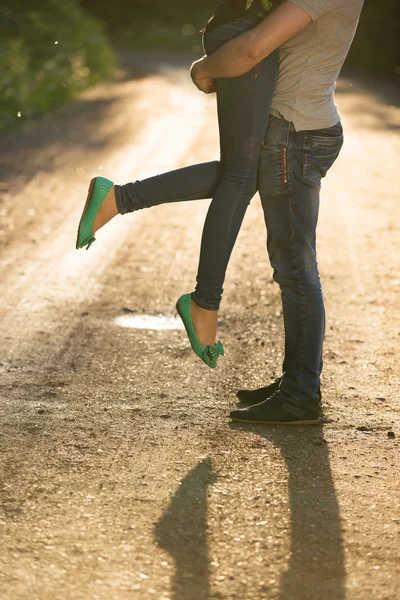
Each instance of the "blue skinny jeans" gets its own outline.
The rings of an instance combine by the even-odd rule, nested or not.
[[[325,330],[325,315],[324,302],[317,261],[316,246],[316,231],[319,209],[321,181],[338,156],[343,143],[343,130],[340,122],[329,128],[305,131],[295,131],[294,124],[271,116],[262,149],[259,173],[259,189],[267,231],[267,247],[270,261],[274,271],[274,280],[279,284],[281,291],[285,336],[285,349],[280,388],[297,400],[314,400],[318,398],[318,391],[323,364],[322,353]]]
[[[121,214],[169,202],[212,198],[203,229],[196,287],[192,296],[198,306],[211,310],[219,310],[227,266],[247,208],[258,187],[258,175],[261,147],[267,128],[270,109],[278,72],[278,53],[274,52],[242,77],[216,80],[220,140],[220,160],[189,167],[120,186],[115,186],[117,208]],[[203,41],[205,52],[210,55],[230,40],[253,28],[255,24],[243,19],[224,24],[205,34]]]

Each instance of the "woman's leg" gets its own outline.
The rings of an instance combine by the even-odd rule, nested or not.
[[[228,262],[248,205],[257,190],[257,179],[261,145],[267,128],[271,103],[275,87],[278,70],[278,56],[275,52],[242,77],[217,80],[217,93],[221,148],[221,172],[220,179],[207,215],[203,232],[196,288],[192,295],[192,316],[196,332],[203,343],[208,344],[214,343],[216,333],[217,313],[222,295],[224,278]]]
[[[123,186],[114,186],[104,204],[103,215],[100,210],[95,229],[100,227],[117,213],[123,213],[168,202],[206,198],[214,196],[204,226],[196,288],[193,294],[192,311],[194,326],[200,340],[207,345],[213,344],[215,339],[217,316],[227,264],[249,202],[257,190],[257,177],[261,145],[267,127],[270,108],[278,71],[278,56],[275,52],[246,74],[238,78],[217,80],[217,94],[221,149],[221,163],[213,162],[178,170]],[[219,27],[207,35],[205,42],[207,54],[213,52],[226,42],[253,27],[242,20]]]
[[[94,224],[94,232],[99,229],[118,214],[124,214],[146,208],[168,203],[212,198],[217,187],[220,177],[220,161],[213,161],[206,163],[202,163],[164,173],[156,176],[123,185],[114,185],[105,199],[96,217]]]
[[[123,185],[114,185],[105,199],[96,217],[94,225],[95,232],[119,213],[122,214],[167,203],[190,200],[207,199],[214,196],[221,178],[221,163],[217,161],[212,161],[175,170],[156,176]],[[206,36],[205,49],[209,54],[215,51],[222,45],[231,39],[252,28],[247,22],[239,22],[223,25]],[[224,97],[230,102],[229,96],[236,91],[236,84],[231,85],[227,82],[236,82],[236,80],[221,80],[220,85],[219,102],[220,124],[226,122],[224,128],[228,134],[232,124],[232,119],[228,114],[228,119],[224,120]],[[276,64],[277,60],[276,56],[269,61],[268,76],[268,88],[271,93],[275,85],[276,73],[270,73],[272,61]],[[226,134],[221,136],[221,154],[224,154],[223,139],[228,147],[227,157],[229,161],[229,147],[231,141]],[[270,97],[265,106],[265,115],[269,113]],[[258,74],[251,71],[252,81],[257,80]],[[241,137],[235,134],[234,139],[240,143]],[[239,87],[243,93],[244,81],[240,78],[243,82]],[[242,98],[238,98],[238,103],[242,103]],[[261,68],[261,75],[265,69]]]

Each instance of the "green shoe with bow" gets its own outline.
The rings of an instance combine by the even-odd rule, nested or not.
[[[224,349],[222,344],[220,341],[212,346],[202,344],[198,339],[193,326],[190,307],[191,305],[191,294],[189,293],[180,297],[177,302],[176,306],[178,313],[182,320],[186,330],[192,348],[199,358],[211,368],[216,368],[218,356],[224,356]]]
[[[77,249],[85,247],[88,250],[95,240],[93,229],[94,220],[105,198],[113,186],[113,182],[107,178],[101,177],[97,177],[91,180],[86,201],[81,218],[78,229],[76,245]]]

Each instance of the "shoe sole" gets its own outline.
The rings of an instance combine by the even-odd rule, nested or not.
[[[314,420],[301,421],[287,422],[272,422],[260,420],[259,421],[240,419],[241,418],[229,417],[234,421],[243,423],[254,424],[277,425],[291,426],[312,425],[318,425],[323,423],[320,419]]]
[[[84,247],[84,245],[80,246],[79,245],[79,237],[80,227],[91,197],[95,183],[96,178],[93,178],[90,183],[88,191],[87,197],[81,217],[78,227],[76,245],[76,249],[79,249]]]
[[[265,401],[266,400],[271,396],[269,395],[262,399],[263,400],[253,401],[247,400],[243,398],[238,394],[240,393],[236,393],[236,398],[241,402],[247,404],[253,405],[258,404]],[[322,405],[322,400],[318,400],[318,404]]]

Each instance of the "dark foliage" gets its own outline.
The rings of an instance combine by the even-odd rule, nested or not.
[[[400,0],[365,0],[364,6],[356,36],[346,64],[356,67],[361,67],[363,71],[378,74],[399,80],[400,76]]]
[[[25,118],[42,112],[65,101],[79,91],[103,77],[112,70],[114,63],[113,51],[104,34],[100,21],[82,9],[76,0],[11,0],[5,5],[0,5],[0,129],[13,125],[20,117]]]

